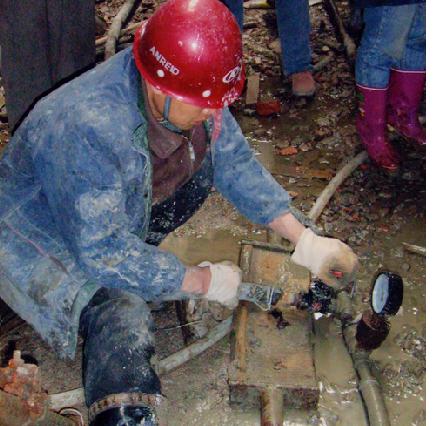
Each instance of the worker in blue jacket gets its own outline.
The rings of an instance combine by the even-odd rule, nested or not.
[[[79,330],[84,339],[83,358],[83,380],[90,425],[157,424],[156,406],[161,403],[161,385],[151,363],[154,350],[151,316],[146,302],[202,297],[234,309],[238,301],[237,290],[242,276],[237,266],[205,262],[199,266],[185,266],[172,254],[156,247],[165,236],[187,220],[201,205],[213,186],[253,222],[266,225],[296,245],[292,259],[332,286],[341,287],[353,279],[358,260],[350,248],[338,240],[321,237],[305,226],[308,222],[299,211],[291,211],[289,195],[258,162],[227,107],[240,95],[244,79],[240,33],[232,14],[218,0],[169,0],[139,29],[133,46],[53,92],[38,102],[11,139],[0,164],[0,297],[24,319],[32,325],[60,356],[73,357]],[[342,272],[339,279],[332,274],[335,269]]]

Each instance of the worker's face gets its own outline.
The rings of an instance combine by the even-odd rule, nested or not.
[[[185,103],[174,98],[172,98],[170,108],[168,120],[174,125],[180,129],[184,130],[188,130],[199,124],[209,118],[217,110],[199,107]],[[165,94],[152,88],[148,83],[144,83],[146,88],[149,101],[153,114],[158,118],[162,117],[166,98]]]

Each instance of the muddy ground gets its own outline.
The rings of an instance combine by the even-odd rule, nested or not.
[[[328,233],[342,239],[354,249],[361,261],[355,303],[361,311],[368,307],[368,294],[373,274],[380,266],[395,271],[403,277],[405,286],[403,306],[396,317],[392,318],[390,334],[382,346],[371,354],[372,367],[382,387],[393,426],[425,425],[425,377],[426,343],[425,258],[403,250],[402,242],[425,246],[425,152],[391,133],[391,139],[401,153],[402,167],[397,177],[387,176],[370,163],[362,164],[341,187],[322,214],[318,224]],[[340,166],[361,150],[354,127],[355,101],[353,73],[346,60],[341,43],[337,42],[325,11],[319,5],[311,7],[313,64],[330,57],[328,64],[314,75],[319,87],[313,101],[291,99],[289,83],[281,76],[276,41],[277,36],[274,10],[246,10],[245,21],[251,28],[244,31],[245,54],[248,74],[260,73],[260,93],[263,100],[278,99],[282,106],[281,112],[270,117],[258,117],[253,109],[244,105],[244,99],[233,107],[235,115],[258,158],[292,196],[294,206],[307,213],[329,180]],[[258,425],[260,417],[257,409],[244,410],[228,406],[227,368],[229,360],[229,340],[225,338],[201,356],[162,378],[163,389],[168,401],[167,421],[171,425]],[[336,325],[332,319],[323,318],[315,324],[315,361],[321,392],[319,408],[314,412],[304,412],[287,408],[284,425],[364,425],[354,404],[357,389],[351,365],[336,332]],[[214,191],[200,211],[185,225],[169,236],[163,244],[164,248],[174,252],[186,263],[195,264],[203,260],[238,260],[240,241],[246,237],[266,241],[266,230],[250,223]],[[51,394],[81,386],[81,366],[80,345],[75,362],[58,361],[51,351],[27,325],[16,328],[0,339],[0,349],[3,356],[11,343],[34,357],[41,367],[45,386]],[[157,337],[158,354],[161,358],[183,347],[174,309],[172,305],[154,315],[158,326]],[[122,1],[104,1],[97,3],[97,12],[108,23]],[[151,13],[154,3],[143,1],[133,20],[139,20]],[[7,144],[7,125],[2,124],[0,130],[1,145]],[[294,147],[290,156],[280,156],[281,148]]]

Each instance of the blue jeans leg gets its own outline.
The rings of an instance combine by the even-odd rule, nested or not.
[[[409,33],[403,57],[399,65],[399,69],[409,71],[424,71],[426,68],[426,12],[425,3],[416,4],[416,12]]]
[[[276,0],[276,10],[278,31],[281,42],[282,54],[283,71],[286,76],[299,72],[312,69],[311,62],[311,52],[309,39],[311,27],[309,13],[309,4],[308,0]]]
[[[243,27],[243,0],[221,0],[228,8],[235,17],[242,33]]]
[[[359,48],[357,53],[356,64],[356,82],[360,85],[372,88],[387,88],[390,75],[390,69],[400,67],[402,59],[405,53],[406,47],[415,16],[419,5],[415,4],[395,6],[386,6],[366,8],[364,12],[364,19],[365,27]]]
[[[94,402],[112,394],[136,392],[147,394],[161,394],[161,386],[158,378],[150,364],[151,358],[154,353],[154,345],[153,324],[148,306],[144,300],[134,294],[120,290],[101,288],[94,296],[90,302],[83,310],[80,321],[80,332],[84,339],[83,356],[83,380],[86,404],[88,407]]]

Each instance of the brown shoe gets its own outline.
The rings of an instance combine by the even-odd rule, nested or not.
[[[298,73],[292,74],[291,78],[292,86],[292,92],[294,96],[301,97],[310,97],[314,95],[316,88],[315,82],[312,75],[310,71],[304,71]]]

